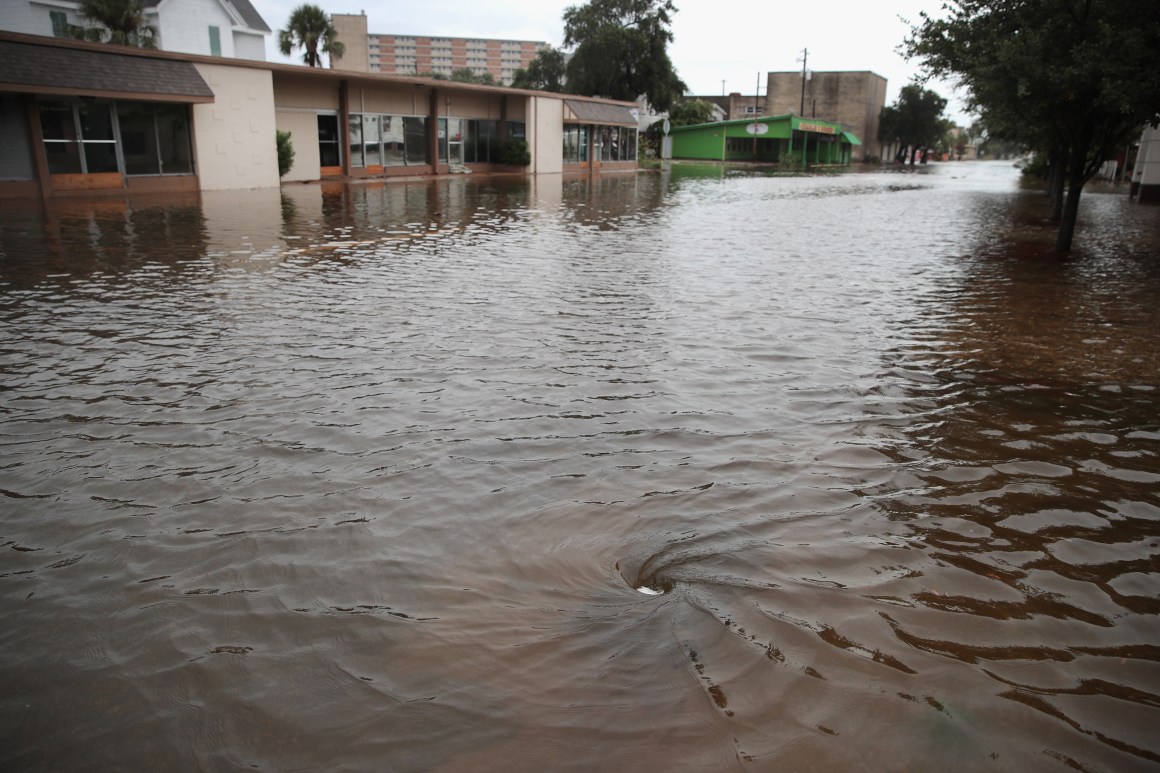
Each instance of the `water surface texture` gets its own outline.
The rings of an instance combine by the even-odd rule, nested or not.
[[[47,212],[0,212],[0,768],[6,770],[293,771],[1140,770],[1160,763],[1160,217],[1115,191],[1087,194],[1075,254],[1054,259],[1039,193],[1021,190],[1012,166],[977,162],[904,173],[784,178],[695,168],[589,179],[439,181],[204,195],[199,200],[55,205]]]

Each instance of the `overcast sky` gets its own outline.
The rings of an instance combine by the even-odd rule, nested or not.
[[[917,73],[917,66],[908,63],[895,51],[909,30],[903,18],[917,23],[920,11],[939,14],[943,0],[830,0],[823,2],[764,0],[673,0],[678,9],[671,26],[675,38],[669,52],[679,74],[695,95],[720,95],[723,91],[753,94],[760,74],[763,95],[766,71],[801,70],[801,50],[808,49],[808,67],[813,70],[869,70],[888,79],[887,105],[896,100],[899,89]],[[494,38],[543,41],[557,47],[563,46],[563,10],[583,0],[426,0],[410,2],[375,0],[343,0],[317,3],[330,13],[367,13],[369,33]],[[274,31],[285,27],[290,11],[303,0],[250,0]],[[934,82],[928,86],[952,101],[947,113],[961,124],[967,121],[950,86]],[[299,55],[290,61],[276,51],[276,34],[268,40],[268,60],[301,62]]]

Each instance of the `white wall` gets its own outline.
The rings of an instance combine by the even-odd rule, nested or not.
[[[196,68],[214,93],[215,103],[193,105],[194,138],[198,176],[202,190],[217,190],[271,187],[279,185],[276,145],[276,128],[272,76],[269,71],[242,67],[196,64]]]
[[[1160,127],[1149,127],[1144,130],[1141,139],[1133,175],[1132,182],[1147,186],[1160,186]]]
[[[265,61],[265,35],[249,32],[235,28],[233,34],[234,55],[238,58],[261,61]]]
[[[13,0],[0,0],[0,29],[28,34],[51,36],[52,32],[48,6],[44,6]]]
[[[528,110],[527,131],[529,146],[532,150],[533,160],[530,172],[534,174],[557,174],[563,171],[563,119],[564,101],[558,98],[530,97]]]
[[[211,55],[209,26],[218,26],[221,43],[221,56],[235,57],[233,32],[234,21],[217,0],[166,0],[158,6],[159,16],[157,23],[160,35],[160,47],[164,50],[207,55]]]

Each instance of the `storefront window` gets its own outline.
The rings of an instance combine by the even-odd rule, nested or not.
[[[187,105],[83,100],[42,101],[39,106],[42,135],[50,173],[62,174],[123,172],[128,175],[192,174],[193,169],[188,110]]]
[[[426,117],[412,117],[408,116],[402,119],[404,127],[405,156],[407,164],[418,165],[425,165],[430,164],[427,138]]]
[[[381,166],[379,116],[371,115],[363,115],[364,158],[366,167]]]
[[[363,153],[362,114],[349,114],[350,163],[351,167],[360,168],[364,166]]]
[[[183,105],[160,105],[122,102],[117,104],[116,112],[126,175],[192,174],[192,157],[187,108]]]
[[[564,163],[587,163],[588,157],[589,127],[582,125],[572,125],[564,127]]]
[[[72,102],[41,102],[39,106],[40,120],[46,155],[50,173],[55,174],[80,173],[84,171],[81,158],[76,121]]]
[[[338,115],[317,115],[317,121],[319,144],[320,167],[338,167],[341,163],[341,157],[339,149]]]
[[[490,151],[494,144],[498,135],[498,125],[496,121],[476,120],[465,120],[464,158],[466,163],[486,163],[490,161]]]
[[[158,146],[162,174],[192,174],[193,170],[192,146],[187,108],[183,105],[156,105],[154,115],[157,128]]]

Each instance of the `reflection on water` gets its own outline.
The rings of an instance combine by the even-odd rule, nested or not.
[[[924,173],[776,178],[675,166],[661,173],[588,179],[466,180],[286,189],[0,214],[0,291],[3,465],[0,469],[0,764],[7,769],[595,770],[840,769],[1136,769],[1159,763],[1160,465],[1160,217],[1117,194],[1086,197],[1082,244],[1066,261],[1048,257],[1039,201],[1001,164],[947,164]]]

